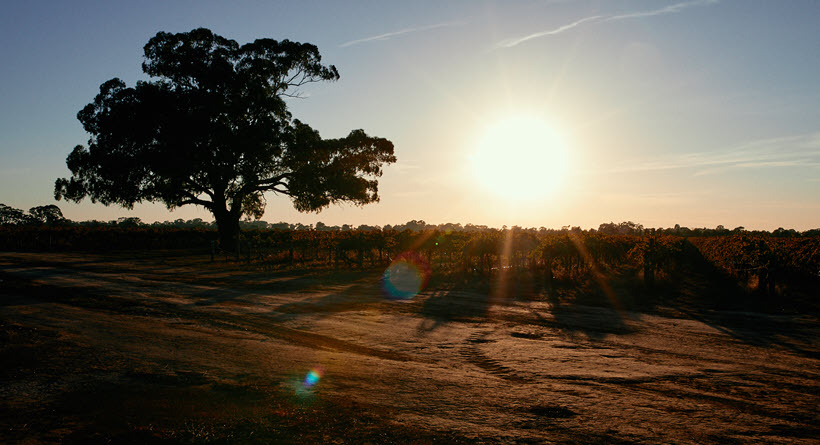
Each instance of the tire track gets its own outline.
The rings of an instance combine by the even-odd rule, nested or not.
[[[212,325],[235,330],[244,330],[309,348],[340,352],[346,352],[388,360],[402,362],[434,363],[434,361],[394,351],[384,350],[361,345],[329,336],[277,325],[272,321],[265,319],[265,317],[245,315],[241,317],[241,323],[230,319],[235,317],[215,316],[198,320]]]
[[[285,327],[273,318],[284,314],[275,310],[265,315],[243,313],[236,315],[210,310],[205,306],[194,304],[177,304],[151,299],[151,295],[168,292],[167,286],[162,283],[150,283],[158,287],[147,291],[128,289],[130,283],[118,278],[106,277],[92,277],[96,285],[92,286],[78,280],[76,275],[50,283],[69,274],[65,269],[57,269],[44,276],[42,271],[21,271],[7,275],[21,279],[17,285],[20,289],[6,289],[5,295],[25,288],[29,298],[61,304],[97,313],[130,314],[137,316],[191,320],[201,325],[237,331],[250,332],[310,348],[351,353],[393,361],[431,363],[432,361],[402,353],[365,346],[326,335]],[[202,288],[182,284],[177,291],[179,295],[190,297]],[[219,295],[243,296],[249,294],[233,289],[211,289],[219,291]]]

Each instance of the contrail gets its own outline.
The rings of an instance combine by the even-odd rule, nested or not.
[[[496,48],[510,48],[532,39],[546,36],[559,34],[574,28],[586,22],[596,22],[600,23],[634,18],[647,17],[677,13],[684,9],[694,6],[707,5],[716,3],[720,0],[696,0],[694,1],[677,3],[660,9],[607,16],[598,15],[583,18],[576,21],[551,30],[534,33],[520,38],[507,39],[496,44]]]
[[[720,0],[697,0],[695,1],[678,3],[662,8],[656,10],[631,13],[611,16],[602,21],[612,21],[632,18],[647,17],[675,13],[679,12],[684,9],[692,6],[707,5],[716,3]]]
[[[368,42],[386,40],[398,36],[410,33],[423,31],[437,28],[460,25],[464,22],[446,22],[437,24],[415,27],[402,29],[397,31],[391,32],[363,38],[349,41],[341,44],[340,47],[347,47]]]
[[[524,42],[532,39],[549,35],[555,35],[576,27],[585,22],[600,19],[604,16],[592,16],[590,17],[586,17],[569,24],[557,28],[552,30],[535,33],[524,37],[513,39],[508,39],[498,43],[496,47],[505,47],[507,48],[512,47]]]

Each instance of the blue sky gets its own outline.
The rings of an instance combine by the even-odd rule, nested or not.
[[[118,76],[130,84],[141,78],[142,47],[157,31],[184,32],[200,26],[242,43],[264,37],[310,42],[318,46],[326,63],[337,65],[342,78],[336,83],[310,85],[306,98],[289,102],[295,116],[317,128],[325,137],[338,137],[357,127],[394,141],[398,162],[388,168],[380,183],[381,203],[362,207],[334,206],[317,215],[296,213],[286,198],[270,195],[264,220],[332,224],[397,224],[412,219],[439,222],[558,227],[565,225],[595,227],[602,222],[632,220],[648,226],[733,227],[772,229],[782,226],[803,230],[820,226],[820,5],[813,1],[647,1],[249,2],[16,2],[5,5],[0,21],[0,58],[0,202],[23,209],[52,202],[53,180],[69,175],[64,159],[73,146],[87,141],[75,114],[93,98],[102,82]],[[516,172],[500,172],[497,178],[477,178],[469,163],[488,128],[510,116],[538,116],[560,135],[571,161],[558,187],[534,199],[521,200],[493,193],[493,184]],[[138,205],[133,211],[86,202],[79,204],[57,203],[70,219],[114,219],[119,216],[138,216],[147,221],[211,216],[190,206],[169,213],[162,205]]]

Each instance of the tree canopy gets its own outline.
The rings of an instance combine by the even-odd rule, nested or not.
[[[0,203],[0,225],[60,225],[69,222],[63,215],[60,209],[55,205],[50,205],[38,206],[30,208],[28,214],[21,210]]]
[[[88,196],[92,201],[129,207],[143,201],[162,202],[170,209],[189,204],[202,206],[213,213],[225,248],[233,245],[242,215],[259,219],[265,211],[265,191],[289,196],[298,211],[318,211],[335,202],[346,202],[362,205],[378,201],[378,181],[384,165],[396,162],[391,141],[367,135],[363,130],[354,130],[341,139],[323,139],[315,129],[293,117],[287,108],[286,98],[298,96],[300,87],[313,82],[338,80],[336,67],[323,65],[316,45],[264,38],[242,45],[201,28],[183,34],[159,33],[144,46],[143,71],[154,80],[137,82],[132,88],[116,77],[102,84],[95,99],[76,115],[90,136],[87,147],[78,144],[66,159],[72,176],[55,181],[55,197],[78,202]]]

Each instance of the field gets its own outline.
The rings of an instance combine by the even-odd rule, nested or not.
[[[287,267],[268,269],[172,250],[134,253],[0,253],[0,443],[741,443],[816,443],[820,438],[820,335],[814,290],[791,302],[743,303],[746,293],[726,299],[732,304],[714,305],[703,301],[736,290],[705,271],[690,271],[668,292],[660,275],[657,291],[650,296],[615,276],[527,295],[504,291],[504,269],[490,282],[437,280],[411,299],[389,298],[382,285],[383,267]]]

